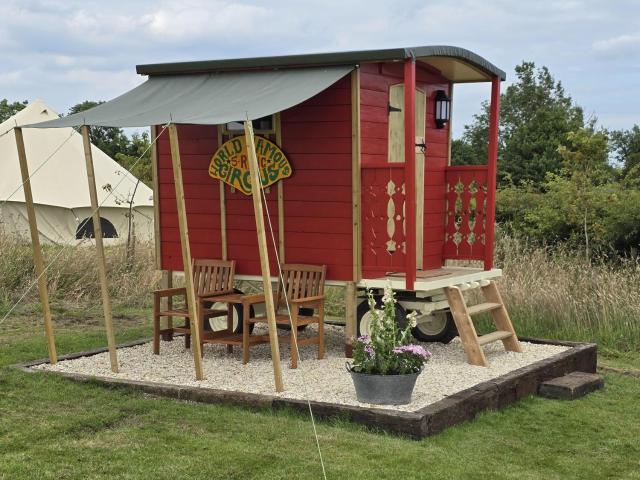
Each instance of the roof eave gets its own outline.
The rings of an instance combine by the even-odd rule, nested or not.
[[[507,79],[505,72],[478,55],[470,51],[459,47],[447,46],[424,46],[420,47],[375,50],[304,54],[280,56],[181,62],[136,65],[136,73],[143,75],[175,75],[247,70],[314,67],[348,65],[356,65],[367,62],[383,62],[402,61],[408,58],[433,57],[437,56],[456,58],[466,62],[483,72],[489,77],[498,76],[503,80]]]
[[[143,75],[161,75],[184,74],[240,70],[289,68],[321,66],[355,65],[362,62],[364,57],[369,61],[396,61],[406,59],[409,55],[406,48],[394,49],[305,54],[280,56],[198,61],[136,65],[136,73]]]

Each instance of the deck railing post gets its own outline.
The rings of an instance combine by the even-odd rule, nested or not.
[[[49,360],[51,364],[57,363],[57,355],[51,314],[48,295],[47,284],[41,247],[39,240],[39,236],[30,179],[22,129],[17,126],[14,131],[23,185],[24,194],[31,238],[35,271],[37,279],[39,294],[43,312],[45,331],[47,341]]]
[[[487,161],[487,207],[485,229],[485,247],[484,270],[491,270],[493,267],[493,259],[495,228],[495,210],[496,184],[498,149],[499,125],[500,95],[500,84],[501,80],[499,76],[495,76],[492,80],[490,112],[489,121],[488,156]]]
[[[200,334],[200,319],[197,314],[197,303],[195,291],[193,283],[193,275],[192,260],[190,250],[189,234],[186,210],[183,180],[177,127],[174,123],[168,126],[169,134],[176,199],[178,219],[182,256],[187,305],[190,322],[190,329],[193,340],[191,347],[194,360],[195,374],[196,380],[204,380],[202,361],[202,348]]]
[[[414,58],[408,58],[404,64],[404,99],[405,153],[405,212],[404,216],[406,228],[405,236],[406,248],[406,290],[413,290],[416,276],[416,202],[415,179],[416,172],[415,165],[415,95],[416,74]]]
[[[92,212],[93,229],[95,238],[98,270],[100,283],[104,316],[105,325],[111,369],[114,373],[118,373],[118,364],[112,314],[111,304],[108,290],[107,273],[102,231],[101,227],[99,207],[94,169],[89,132],[89,126],[81,126],[88,183]]]

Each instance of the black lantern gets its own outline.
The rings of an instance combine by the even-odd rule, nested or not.
[[[450,118],[450,110],[451,102],[449,98],[444,90],[437,90],[435,98],[435,123],[437,128],[440,129],[444,128],[444,125],[449,122]]]

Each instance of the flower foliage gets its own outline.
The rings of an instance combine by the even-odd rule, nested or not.
[[[376,301],[371,290],[367,291],[370,312],[372,316],[370,336],[365,335],[358,338],[354,345],[352,370],[359,373],[390,375],[406,374],[419,372],[432,355],[421,346],[410,343],[411,335],[411,328],[415,326],[416,311],[407,315],[407,326],[403,329],[399,329],[395,316],[395,306],[396,302],[393,291],[390,286],[386,286],[380,310],[377,308]]]

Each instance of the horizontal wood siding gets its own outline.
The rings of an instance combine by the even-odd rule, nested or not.
[[[187,215],[191,246],[191,253],[194,258],[221,258],[219,202],[219,190],[217,182],[210,178],[207,171],[211,156],[217,147],[217,135],[216,126],[180,125],[178,129]],[[159,138],[157,143],[158,157],[159,204],[161,239],[161,269],[183,271],[175,192],[168,134],[166,130]]]
[[[351,280],[352,270],[351,138],[351,101],[350,80],[347,76],[326,90],[305,102],[281,113],[282,137],[282,148],[292,164],[294,174],[284,182],[284,215],[286,260],[290,263],[327,264],[327,278],[334,280]]]
[[[305,102],[281,113],[282,137],[281,149],[285,152],[293,168],[293,175],[284,181],[284,212],[286,261],[292,263],[327,264],[327,279],[348,281],[351,277],[352,262],[351,149],[351,100],[349,79],[348,76],[328,89]],[[217,131],[215,126],[179,126],[185,196],[192,252],[193,257],[221,258],[221,244],[219,194],[218,182],[208,176],[208,164],[217,147]],[[237,261],[237,274],[260,275],[260,267],[252,199],[239,192],[231,192],[230,186],[225,186],[228,257]],[[158,141],[159,165],[159,194],[162,268],[180,271],[182,266],[175,198],[168,136],[164,135]],[[278,240],[277,188],[274,184],[266,195],[265,220],[271,267],[275,273],[276,257],[267,214],[268,209],[276,245]]]
[[[427,149],[425,159],[425,201],[423,265],[425,269],[438,268],[443,265],[443,251],[445,227],[445,188],[444,175],[448,160],[448,125],[441,129],[437,129],[434,120],[434,100],[436,90],[443,89],[449,94],[449,84],[439,73],[418,63],[416,67],[416,88],[426,93],[426,139]],[[361,120],[362,142],[362,168],[384,165],[387,161],[388,115],[389,87],[403,82],[403,66],[399,64],[363,64],[361,68]],[[376,263],[367,267],[365,255],[363,252],[364,269],[368,277],[380,275],[390,270],[402,270],[404,266],[399,260],[397,252],[382,261],[378,251]],[[367,233],[366,222],[363,226],[363,236]],[[379,232],[382,236],[387,235],[385,231]]]

